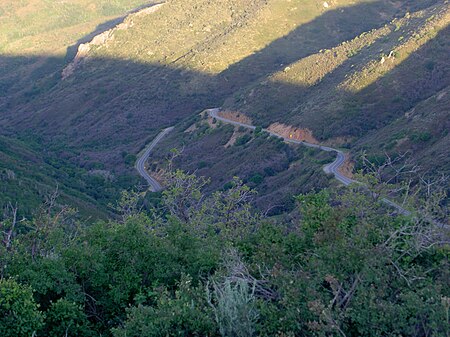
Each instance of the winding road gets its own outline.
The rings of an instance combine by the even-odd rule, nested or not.
[[[328,147],[297,140],[289,138],[282,137],[282,136],[266,129],[262,130],[275,137],[282,138],[286,143],[300,144],[308,147],[315,148],[328,152],[335,152],[337,155],[336,159],[330,164],[326,165],[323,169],[328,174],[332,173],[336,179],[346,186],[351,185],[349,184],[358,182],[343,175],[339,170],[345,162],[345,154],[340,150]],[[252,125],[230,120],[219,116],[220,108],[216,108],[214,109],[208,109],[207,111],[211,117],[222,122],[239,126],[254,130],[257,128]]]
[[[337,156],[335,160],[331,163],[326,165],[323,169],[325,173],[334,175],[335,179],[347,186],[353,183],[361,184],[358,181],[351,179],[342,174],[340,171],[346,160],[344,152],[338,149],[316,144],[284,137],[267,129],[263,129],[263,131],[267,132],[271,135],[282,139],[288,143],[298,144],[328,152],[335,152]],[[220,108],[215,108],[206,110],[212,118],[214,118],[225,123],[243,127],[253,130],[255,130],[256,126],[235,121],[219,116]],[[386,198],[381,198],[382,201],[389,206],[396,209],[398,213],[409,216],[412,213],[410,212],[394,202]]]
[[[262,129],[271,135],[283,139],[286,143],[298,144],[328,152],[335,152],[337,156],[333,162],[324,166],[323,170],[328,174],[333,174],[338,181],[347,186],[353,183],[360,183],[355,180],[348,178],[340,172],[340,168],[345,164],[345,155],[343,151],[330,147],[284,137],[267,129]],[[145,164],[154,148],[161,140],[166,135],[173,130],[173,126],[163,130],[148,146],[136,162],[136,168],[141,176],[147,181],[151,190],[155,192],[162,190],[162,187],[158,181],[149,174],[145,168]],[[255,130],[255,126],[221,117],[219,114],[221,108],[214,108],[206,110],[211,117],[222,122],[233,125],[243,127],[248,129]],[[383,197],[382,201],[388,205],[396,209],[400,213],[404,215],[410,215],[411,213],[397,204]]]
[[[335,179],[347,186],[353,183],[362,184],[359,182],[347,177],[340,172],[341,167],[344,165],[346,159],[343,151],[330,147],[284,137],[266,129],[262,129],[271,135],[282,139],[288,143],[298,144],[328,152],[336,152],[336,158],[332,163],[325,165],[323,169],[325,173],[334,175]],[[152,191],[158,191],[162,190],[162,186],[158,182],[158,181],[149,175],[145,168],[145,164],[155,146],[160,142],[163,137],[173,130],[174,127],[170,127],[165,129],[150,143],[136,163],[136,168],[141,176],[147,181]],[[232,120],[219,116],[220,108],[205,109],[211,117],[222,122],[242,127],[253,130],[256,130],[255,126]],[[386,198],[381,198],[382,202],[391,207],[397,210],[397,213],[408,216],[412,213],[396,203]],[[430,218],[429,221],[441,227],[449,228],[449,226],[436,221]]]
[[[145,163],[146,163],[152,151],[155,147],[168,133],[172,131],[174,127],[170,127],[165,129],[160,133],[157,136],[146,148],[143,153],[136,162],[135,167],[139,173],[148,183],[151,190],[155,192],[162,190],[162,186],[160,184],[157,180],[150,176],[145,167]]]

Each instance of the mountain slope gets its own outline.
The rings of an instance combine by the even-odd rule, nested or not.
[[[110,215],[106,208],[108,202],[113,202],[117,197],[118,190],[112,186],[111,182],[102,175],[100,170],[87,171],[76,167],[65,158],[57,158],[49,154],[43,155],[23,142],[0,136],[0,205],[2,209],[9,203],[18,206],[18,215],[23,216],[30,216],[37,212],[43,201],[57,191],[60,196],[57,202],[69,205],[78,209],[83,217],[105,218]]]
[[[315,137],[322,140],[330,139],[335,142],[346,142],[348,147],[357,143],[359,147],[364,146],[366,137],[371,138],[371,145],[385,143],[386,131],[377,131],[387,126],[394,135],[402,130],[404,137],[413,136],[414,130],[418,128],[433,135],[433,142],[446,142],[445,121],[450,115],[444,103],[431,105],[423,121],[416,115],[416,126],[404,128],[416,108],[422,111],[427,104],[432,102],[431,97],[444,97],[449,85],[450,66],[448,61],[449,43],[447,26],[450,21],[450,12],[447,4],[438,4],[425,10],[409,13],[403,18],[395,20],[383,27],[366,33],[329,50],[324,50],[290,65],[226,102],[226,108],[243,112],[264,124],[278,121],[312,130]],[[428,162],[427,168],[440,167],[448,171],[450,163],[445,159]],[[445,146],[437,146],[441,158],[445,157]],[[412,149],[417,146],[403,144],[402,149]],[[422,154],[416,153],[416,159],[423,158]],[[397,150],[393,147],[389,150]]]
[[[230,0],[217,2],[173,0],[150,11],[138,12],[129,16],[114,29],[95,37],[90,45],[81,45],[68,76],[64,71],[70,61],[55,57],[52,63],[59,66],[33,74],[36,79],[28,89],[13,88],[0,102],[3,111],[0,122],[4,134],[23,133],[32,134],[58,153],[62,145],[73,154],[70,159],[79,165],[102,164],[107,171],[119,173],[128,172],[133,168],[124,159],[136,153],[164,127],[178,125],[177,131],[161,150],[161,157],[169,151],[169,146],[184,147],[186,156],[179,164],[186,168],[194,168],[204,162],[213,163],[231,154],[221,149],[212,152],[209,142],[214,142],[208,131],[205,138],[187,141],[181,134],[204,108],[221,106],[251,118],[255,124],[268,125],[275,122],[310,130],[316,139],[350,147],[356,151],[364,147],[375,153],[382,150],[379,129],[401,127],[403,115],[415,106],[440,93],[448,86],[447,42],[448,4],[439,0],[419,1],[328,1]],[[233,169],[234,160],[228,160],[204,173],[228,181],[230,171],[250,177],[256,174],[255,169]],[[254,146],[234,148],[244,165],[255,158],[250,154],[267,151],[270,146],[260,143],[257,152]],[[447,138],[441,132],[433,137],[440,157],[444,157]],[[429,126],[448,115],[441,105],[436,105],[437,113],[430,116]],[[223,144],[227,143],[234,131],[220,131]],[[17,63],[17,57],[3,56],[2,62]],[[432,164],[444,168],[448,166],[448,159]],[[413,71],[420,71],[420,84],[416,85]],[[3,86],[9,88],[10,78],[3,77]]]

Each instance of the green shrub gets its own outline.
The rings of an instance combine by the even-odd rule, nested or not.
[[[5,337],[27,337],[31,336],[39,330],[43,325],[43,316],[38,310],[38,305],[34,302],[32,289],[28,286],[24,286],[11,279],[7,280],[0,280],[0,336]]]
[[[137,156],[133,154],[127,154],[124,159],[125,163],[130,166],[133,166],[135,163],[137,159]]]
[[[144,336],[148,337],[181,336],[210,336],[216,334],[216,329],[211,308],[207,306],[203,288],[201,287],[193,287],[191,278],[184,275],[178,284],[174,296],[167,290],[157,295],[156,305],[152,306],[140,305],[127,309],[127,319],[121,328],[112,329],[114,337],[137,337]]]
[[[249,134],[244,134],[236,139],[235,145],[238,146],[244,145],[249,142],[252,138]]]
[[[264,179],[264,178],[261,174],[257,173],[253,175],[248,179],[248,182],[250,182],[256,185],[258,185],[262,183]]]
[[[200,161],[197,166],[198,169],[202,169],[203,168],[208,167],[208,163],[205,161]]]
[[[45,321],[46,325],[46,336],[52,337],[67,336],[87,336],[88,332],[88,322],[82,306],[64,299],[60,299],[52,304],[46,313],[46,317]]]
[[[409,139],[413,142],[425,142],[429,141],[432,137],[431,133],[430,133],[427,131],[424,131],[420,132],[414,132],[413,134],[409,135]]]

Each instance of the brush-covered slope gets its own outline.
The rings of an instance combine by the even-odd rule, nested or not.
[[[113,203],[116,199],[120,190],[113,183],[117,184],[112,177],[105,176],[104,171],[97,169],[86,170],[75,166],[66,158],[56,157],[49,153],[43,153],[23,142],[0,136],[0,208],[4,207],[9,203],[18,206],[18,215],[23,216],[30,216],[39,210],[41,204],[55,192],[59,194],[58,203],[70,205],[78,210],[83,217],[106,218],[110,213],[106,211],[108,203]],[[122,189],[128,185],[122,184]]]
[[[395,16],[403,16],[413,2],[395,1],[342,1],[326,3],[319,1],[253,1],[231,0],[216,2],[175,0],[162,5],[155,12],[131,15],[122,26],[96,41],[87,49],[80,50],[75,62],[75,68],[70,76],[42,88],[36,88],[36,94],[28,94],[28,102],[23,105],[7,104],[10,116],[4,125],[32,128],[49,139],[66,142],[79,148],[92,157],[107,161],[114,166],[121,151],[136,150],[162,127],[172,124],[208,106],[219,105],[228,97],[298,60],[327,48],[331,48],[390,21]],[[275,119],[283,120],[284,107],[280,106],[278,114],[268,111]]]
[[[82,0],[78,1],[8,0],[0,0],[0,121],[8,116],[7,112],[31,101],[35,96],[44,95],[53,86],[57,84],[60,78],[58,74],[64,65],[66,58],[73,58],[79,44],[88,41],[100,32],[117,24],[124,15],[142,5],[151,6],[150,2],[140,0],[126,1]],[[134,178],[113,176],[101,169],[103,165],[99,163],[92,163],[82,168],[74,165],[70,158],[75,155],[64,148],[64,144],[56,144],[59,149],[57,156],[46,144],[40,143],[40,136],[34,132],[34,126],[28,129],[19,123],[18,129],[11,132],[0,126],[0,133],[7,135],[0,137],[0,206],[1,210],[9,202],[18,205],[20,215],[28,216],[37,210],[46,197],[58,190],[61,196],[59,202],[74,206],[85,216],[104,217],[108,215],[107,204],[115,200],[120,190],[135,182]]]
[[[450,11],[447,3],[437,2],[428,7],[408,13],[379,28],[368,31],[329,49],[325,49],[289,64],[285,64],[285,68],[251,85],[226,101],[225,108],[242,112],[264,125],[281,121],[289,125],[310,129],[319,140],[377,152],[387,151],[391,152],[408,151],[426,168],[449,172],[450,166],[448,151],[448,121],[450,117],[448,102],[445,97],[450,85],[449,36]]]
[[[32,133],[56,152],[62,143],[72,155],[70,159],[81,165],[102,164],[107,170],[121,172],[131,168],[125,159],[137,152],[164,127],[177,124],[177,130],[162,149],[161,157],[173,146],[186,149],[178,164],[186,168],[203,167],[205,174],[216,177],[217,184],[227,182],[231,173],[248,177],[278,175],[264,193],[289,186],[292,179],[282,178],[283,172],[296,167],[288,150],[273,150],[268,142],[252,141],[236,147],[230,138],[242,137],[237,130],[211,130],[197,137],[183,134],[190,120],[205,108],[221,106],[247,116],[256,124],[265,126],[276,122],[309,129],[318,140],[358,149],[367,148],[374,153],[383,150],[388,142],[380,141],[381,136],[405,125],[407,142],[397,144],[411,149],[420,149],[425,157],[437,151],[441,159],[447,142],[445,131],[424,137],[431,143],[417,145],[415,134],[419,127],[430,128],[440,120],[446,120],[448,113],[443,103],[435,104],[436,113],[427,112],[430,123],[410,124],[407,115],[417,106],[443,93],[448,85],[448,3],[437,0],[418,1],[314,0],[227,0],[216,2],[205,0],[174,0],[130,15],[114,28],[94,37],[90,43],[79,46],[78,53],[72,58],[54,56],[51,68],[32,73],[34,80],[26,90],[16,86],[0,101],[0,125],[4,133]],[[314,168],[309,159],[298,165],[303,178],[306,171],[320,172],[320,165],[324,158],[316,158]],[[2,62],[38,62],[33,57],[2,54]],[[272,163],[265,172],[257,167],[264,159],[275,163],[278,155],[286,170],[279,170]],[[12,80],[4,77],[0,82],[6,88]],[[445,159],[433,164],[445,168],[448,163]],[[389,142],[392,150],[398,145]],[[210,147],[217,143],[223,147]]]
[[[123,16],[134,10],[139,6],[146,5],[150,6],[152,2],[141,0],[133,0],[129,1],[119,0],[114,1],[98,0],[58,1],[33,0],[0,0],[0,73],[0,88],[2,93],[1,98],[16,91],[27,91],[27,98],[47,89],[54,81],[50,85],[42,79],[63,67],[65,58],[72,58],[80,44],[88,41],[100,32],[113,26],[122,20]]]

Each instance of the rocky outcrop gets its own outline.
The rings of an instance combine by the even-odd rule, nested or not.
[[[114,36],[117,31],[125,30],[133,27],[135,18],[151,14],[155,12],[161,8],[165,4],[163,3],[142,9],[135,13],[129,15],[125,18],[123,22],[119,24],[115,27],[104,32],[96,36],[88,43],[82,44],[78,47],[78,51],[75,57],[72,62],[65,67],[62,72],[62,79],[64,80],[71,76],[75,71],[89,56],[90,51],[94,49],[99,47],[106,46],[110,41],[114,40]]]

